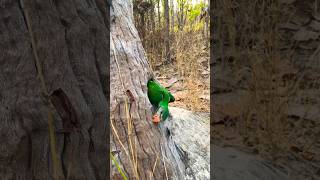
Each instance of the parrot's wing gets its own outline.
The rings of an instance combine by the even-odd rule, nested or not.
[[[162,96],[162,101],[168,102],[169,103],[171,99],[171,95],[172,96],[166,89],[162,88],[161,92]]]
[[[155,81],[152,79],[153,80],[149,80],[149,82],[154,82],[159,88],[160,90],[161,88],[162,98],[161,98],[162,100],[168,97],[165,96],[169,96],[169,102],[174,102],[175,100],[174,96],[165,88],[157,81]]]

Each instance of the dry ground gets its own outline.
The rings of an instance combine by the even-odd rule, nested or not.
[[[176,100],[175,102],[170,104],[170,106],[180,107],[197,112],[210,112],[210,86],[209,47],[207,47],[207,39],[204,38],[201,31],[191,32],[181,32],[176,35],[172,45],[172,63],[165,64],[157,59],[155,54],[147,53],[155,74],[160,83],[169,90],[174,96]]]

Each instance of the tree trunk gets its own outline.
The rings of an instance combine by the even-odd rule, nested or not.
[[[141,12],[143,13],[140,13],[140,30],[142,31],[140,31],[142,43],[145,41],[145,34],[146,28],[145,23],[146,25],[145,18],[145,12]]]
[[[116,20],[111,22],[111,51],[110,76],[111,98],[110,102],[111,106],[110,110],[111,114],[111,150],[115,155],[115,161],[112,162],[111,179],[121,179],[121,170],[129,179],[166,179],[166,175],[170,179],[184,179],[184,169],[181,168],[182,160],[174,154],[178,154],[177,150],[168,140],[161,126],[154,125],[151,120],[152,114],[152,107],[147,96],[147,81],[153,77],[151,68],[147,60],[137,31],[133,24],[132,5],[130,1],[122,1],[118,0],[113,2],[113,6],[111,9],[111,19]],[[121,167],[120,173],[116,167],[115,162]]]
[[[187,22],[188,12],[188,8],[187,10],[186,8],[185,13],[182,20],[182,29],[183,29]]]
[[[164,14],[166,22],[165,27],[165,35],[164,39],[165,43],[165,52],[166,62],[170,62],[171,61],[170,56],[170,24],[169,9],[169,5],[168,1],[170,0],[164,0]]]
[[[107,151],[106,134],[109,103],[108,102],[109,96],[107,80],[108,76],[109,39],[106,1],[101,0],[73,1],[54,1],[36,0],[32,1],[16,0],[8,1],[0,0],[0,7],[0,72],[0,142],[0,179],[54,179],[53,171],[56,170],[56,179],[105,179],[108,174],[107,170],[108,160],[106,155]],[[48,129],[48,120],[52,114],[53,127]],[[53,168],[52,157],[56,157],[56,169]],[[54,131],[54,136],[49,137],[49,129]],[[54,138],[55,146],[50,143]],[[52,151],[56,146],[56,154]]]
[[[160,0],[157,0],[157,6],[158,20],[158,26],[160,30],[161,27],[161,19],[160,6]]]
[[[175,33],[174,32],[174,0],[172,0],[170,1],[171,5],[171,32]]]
[[[151,31],[154,31],[155,29],[155,10],[154,1],[152,0],[148,1],[152,4],[152,7],[150,13],[151,29],[150,27]]]
[[[184,25],[183,23],[184,19],[184,4],[185,2],[184,1],[180,1],[179,8],[180,10],[178,14],[179,22],[179,28],[182,32]]]

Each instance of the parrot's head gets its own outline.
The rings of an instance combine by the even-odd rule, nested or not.
[[[153,115],[152,120],[155,123],[159,123],[160,121],[164,121],[168,118],[169,114],[169,112],[168,105],[166,104],[162,104],[160,101],[159,106],[159,108],[158,108],[156,113]]]

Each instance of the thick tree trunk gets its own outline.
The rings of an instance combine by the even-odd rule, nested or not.
[[[153,76],[152,71],[148,63],[137,31],[133,23],[132,3],[129,1],[122,1],[118,0],[113,2],[113,6],[111,9],[111,61],[110,66],[111,72],[110,76],[111,98],[111,151],[114,152],[117,164],[119,164],[125,175],[131,179],[166,179],[166,175],[170,179],[184,179],[184,168],[181,168],[183,163],[181,159],[176,156],[178,150],[174,146],[166,137],[164,130],[153,124],[151,120],[152,114],[152,107],[147,96],[147,81]],[[121,179],[121,176],[113,161],[112,164],[111,179]]]
[[[75,1],[21,0],[0,0],[0,85],[0,179],[53,179],[53,173],[48,123],[48,112],[52,112],[58,160],[58,179],[105,179],[107,175],[107,151],[106,134],[109,103],[107,77],[108,60],[109,55],[107,9],[106,1],[100,0]],[[47,103],[50,96],[53,109]],[[42,89],[44,81],[46,89]],[[45,91],[49,97],[44,96]],[[35,43],[31,44],[33,38]]]
[[[106,2],[101,0],[91,1],[5,1],[1,0],[0,5],[0,47],[1,51],[0,58],[0,124],[0,173],[1,179],[53,179],[53,170],[48,123],[48,112],[53,113],[53,119],[56,144],[58,175],[59,179],[104,179],[108,176],[107,167],[108,163],[106,133],[108,122],[109,94],[107,81],[108,75],[107,71],[109,54],[109,39]],[[132,178],[137,176],[141,179],[163,179],[167,176],[171,179],[184,179],[184,171],[182,167],[182,160],[177,157],[177,150],[168,140],[161,129],[151,123],[151,114],[152,110],[146,94],[147,90],[146,83],[152,74],[136,30],[133,25],[132,2],[118,0],[114,2],[112,21],[112,40],[115,52],[111,57],[111,116],[112,127],[118,132],[116,137],[113,133],[111,141],[112,150],[120,150],[116,158],[128,177]],[[132,131],[128,133],[124,99],[129,96],[129,111],[132,122]],[[131,166],[129,158],[124,151],[133,154],[135,166]],[[112,178],[116,179],[119,174],[112,168]],[[123,143],[126,150],[122,149],[119,140]],[[120,81],[120,74],[123,81],[123,87]],[[133,167],[137,167],[137,175]],[[129,147],[134,147],[132,152]]]

